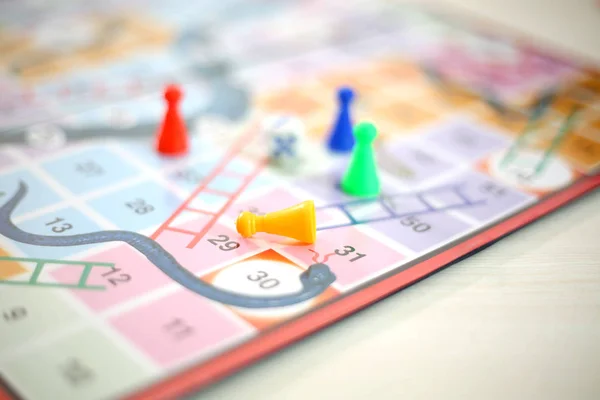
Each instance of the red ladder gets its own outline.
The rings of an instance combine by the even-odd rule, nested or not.
[[[238,197],[260,172],[266,164],[266,158],[260,158],[253,167],[243,173],[232,174],[231,172],[226,172],[226,176],[233,176],[241,178],[241,182],[233,192],[226,192],[209,188],[210,184],[223,174],[225,169],[232,160],[246,149],[250,147],[259,130],[258,126],[253,126],[246,132],[241,137],[237,138],[234,144],[225,155],[219,164],[216,165],[211,172],[184,202],[155,232],[150,238],[155,239],[163,232],[169,231],[182,233],[193,236],[186,248],[193,248],[214,225],[218,220]],[[211,216],[211,218],[200,231],[192,231],[172,226],[175,219],[182,213],[187,211],[188,212]],[[224,197],[228,199],[217,211],[199,209],[190,205],[197,198],[204,193],[216,195]]]

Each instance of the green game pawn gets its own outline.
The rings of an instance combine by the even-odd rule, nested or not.
[[[371,197],[379,195],[380,191],[380,183],[372,144],[377,135],[377,131],[374,125],[370,123],[363,122],[356,125],[354,130],[355,142],[350,163],[346,172],[342,179],[341,187],[344,192],[349,195],[363,197]]]

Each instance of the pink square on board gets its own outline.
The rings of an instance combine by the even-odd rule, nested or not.
[[[108,267],[99,266],[92,268],[86,284],[104,286],[105,290],[72,289],[73,294],[92,309],[98,311],[104,310],[137,297],[142,294],[172,282],[169,278],[143,255],[128,245],[123,244],[119,246],[88,257],[85,261],[96,262],[113,263],[115,270]],[[78,281],[82,271],[82,267],[66,265],[51,272],[52,276],[58,281],[64,283],[74,283]]]
[[[197,357],[204,353],[222,345],[227,345],[248,336],[254,329],[248,325],[239,317],[224,307],[219,307],[211,301],[188,290],[181,290],[173,294],[114,318],[109,321],[118,331],[162,366],[166,367],[193,357]]]
[[[211,222],[214,217],[213,215],[207,214],[200,211],[192,211],[189,209],[184,209],[179,212],[177,216],[168,226],[172,226],[188,230],[192,232],[199,232],[203,230],[207,224]]]
[[[197,274],[205,271],[219,264],[242,256],[259,248],[256,244],[249,240],[242,237],[235,231],[217,222],[194,247],[190,248],[187,247],[195,236],[185,233],[166,230],[157,237],[157,242],[163,246],[169,253],[173,255],[182,266],[191,272]],[[178,226],[178,228],[193,231],[197,231],[198,226],[195,221],[191,221]]]
[[[317,241],[311,245],[286,246],[282,250],[309,265],[314,263],[313,258],[316,257],[316,262],[323,262],[328,265],[336,276],[336,283],[345,286],[354,286],[399,264],[405,257],[404,255],[353,227],[336,228],[317,232]],[[318,252],[317,257],[313,251]]]

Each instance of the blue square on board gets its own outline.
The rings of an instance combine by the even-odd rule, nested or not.
[[[14,217],[60,202],[62,199],[51,187],[40,178],[36,177],[32,172],[23,169],[0,175],[0,205],[3,204],[15,195],[19,188],[20,183],[24,184],[27,191],[24,197],[15,209],[12,215]]]
[[[90,206],[121,229],[139,232],[159,225],[169,218],[181,204],[182,200],[169,190],[152,181],[146,181],[96,198],[88,202]]]
[[[64,245],[58,244],[50,246],[42,246],[33,242],[28,244],[15,242],[15,244],[25,255],[29,257],[51,259],[59,259],[67,257],[79,252],[91,250],[96,244],[86,245],[73,245],[77,242],[68,238],[68,236],[93,232],[101,230],[100,226],[79,211],[71,207],[66,207],[17,223],[18,227],[27,232],[35,234],[61,238],[66,241]]]
[[[75,194],[82,194],[107,187],[138,174],[138,170],[118,155],[104,147],[95,147],[72,153],[66,154],[56,159],[43,163],[42,167],[57,181]]]

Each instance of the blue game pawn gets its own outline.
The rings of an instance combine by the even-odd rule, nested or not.
[[[329,138],[328,146],[331,151],[341,153],[347,153],[352,151],[355,141],[353,133],[353,126],[350,115],[350,104],[354,97],[354,91],[347,87],[343,87],[338,90],[339,113],[336,121]]]

